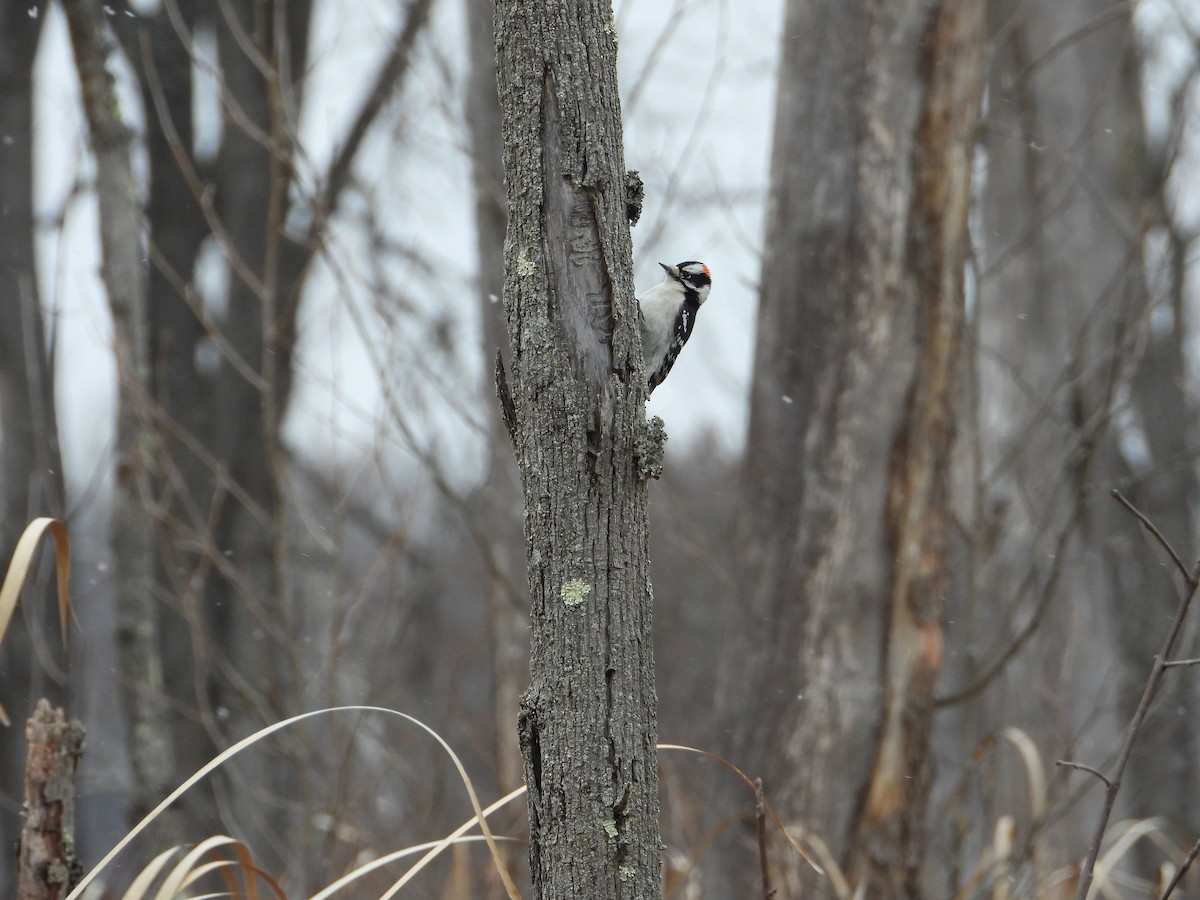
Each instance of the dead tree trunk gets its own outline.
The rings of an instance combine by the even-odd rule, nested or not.
[[[530,0],[499,0],[495,19],[509,217],[505,254],[504,298],[513,356],[509,417],[522,479],[532,620],[531,686],[523,697],[520,725],[531,826],[530,859],[536,896],[543,898],[648,898],[659,896],[660,865],[655,698],[647,540],[647,493],[635,462],[635,443],[644,430],[644,396],[625,197],[621,122],[616,80],[616,38],[610,5],[595,0],[559,7]]]
[[[84,742],[84,731],[79,722],[67,720],[62,710],[52,708],[46,700],[41,700],[25,728],[28,751],[25,776],[25,801],[24,820],[18,852],[19,878],[18,896],[24,900],[59,900],[67,895],[81,874],[75,851],[74,820],[74,777]]]

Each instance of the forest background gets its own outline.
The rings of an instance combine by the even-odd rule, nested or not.
[[[1177,603],[1180,580],[1112,490],[1149,516],[1186,561],[1196,554],[1195,136],[1198,8],[1181,0],[873,4],[806,0],[656,4],[629,0],[615,7],[627,162],[645,181],[645,211],[633,234],[638,288],[658,280],[657,262],[704,259],[716,284],[687,350],[649,406],[670,433],[663,479],[650,486],[660,740],[716,752],[764,781],[770,802],[832,877],[820,877],[780,843],[769,854],[783,890],[837,894],[859,882],[896,896],[1069,896],[1098,815],[1103,783],[1057,759],[1103,769],[1111,764]],[[121,128],[89,140],[89,69],[57,3],[4,3],[0,22],[0,559],[35,515],[64,518],[76,552],[70,665],[58,649],[48,564],[2,649],[4,704],[19,722],[41,696],[66,704],[89,728],[79,781],[79,848],[93,862],[145,811],[218,751],[254,729],[313,708],[363,702],[415,714],[451,741],[489,798],[522,783],[515,715],[529,671],[520,489],[491,386],[494,352],[506,344],[501,303],[504,208],[489,1],[180,0],[103,7]],[[126,877],[156,849],[230,830],[300,895],[375,854],[440,835],[468,813],[444,760],[395,725],[365,715],[279,733],[189,796],[122,861]],[[1127,770],[1104,883],[1121,896],[1146,896],[1200,837],[1200,754],[1194,669],[1170,670]],[[759,877],[752,805],[711,761],[662,758],[666,896],[740,896]],[[0,844],[16,839],[25,750],[19,726],[0,733]],[[449,861],[417,889],[429,896],[501,896],[482,854]],[[1195,624],[1184,625],[1176,657],[1197,656]]]

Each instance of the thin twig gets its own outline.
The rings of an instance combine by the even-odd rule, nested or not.
[[[757,777],[754,781],[757,835],[764,900],[772,900],[776,892],[771,888],[770,881],[769,863],[767,849],[767,838],[766,829],[767,821],[766,806],[762,779]]]
[[[1149,518],[1125,498],[1115,487],[1111,492],[1111,496],[1119,502],[1139,520],[1142,524],[1154,537],[1169,555],[1184,578],[1190,582],[1192,577],[1184,563],[1171,545]]]
[[[969,685],[949,695],[935,697],[934,704],[939,708],[958,704],[971,699],[986,689],[1005,671],[1008,665],[1020,652],[1039,627],[1054,598],[1067,556],[1067,547],[1081,518],[1087,494],[1081,490],[1075,496],[1070,517],[1058,535],[1055,547],[1051,557],[1053,561],[1049,575],[1043,585],[1033,613],[995,661]],[[1026,591],[1031,590],[1040,571],[1031,565],[1010,606],[1015,607]]]
[[[1163,663],[1164,668],[1181,667],[1200,665],[1200,658],[1192,658],[1188,659],[1167,661]]]
[[[178,134],[158,74],[150,38],[144,34],[139,38],[144,76],[161,130],[178,168],[193,194],[209,228],[231,268],[260,301],[266,292],[264,286],[242,254],[235,247],[234,241],[214,208],[212,193],[198,173],[188,152]]]
[[[1166,669],[1168,661],[1200,582],[1200,563],[1193,572],[1188,572],[1173,549],[1150,520],[1114,490],[1111,494],[1128,509],[1156,538],[1185,574],[1186,585],[1162,646],[1154,661],[1152,669],[1133,717],[1128,726],[1111,775],[1108,780],[1102,810],[1077,882],[1076,900],[1086,900],[1094,877],[1094,870],[1100,849],[1122,780],[1123,774],[1131,756],[1133,748]]]
[[[1080,770],[1091,774],[1101,780],[1107,786],[1111,787],[1111,782],[1108,777],[1098,770],[1086,765],[1067,760],[1056,760],[1055,765]]]
[[[407,17],[401,30],[396,36],[387,59],[377,74],[370,91],[328,168],[320,194],[316,201],[310,239],[315,239],[322,225],[334,213],[343,190],[349,181],[352,166],[358,155],[358,150],[386,102],[404,82],[410,68],[414,53],[414,48],[428,21],[433,0],[416,0],[409,7]]]
[[[1192,864],[1200,853],[1200,840],[1198,840],[1192,847],[1189,853],[1164,890],[1159,899],[1160,900],[1168,900],[1174,890],[1181,882]]]

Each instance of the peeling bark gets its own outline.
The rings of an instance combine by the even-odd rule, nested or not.
[[[935,682],[942,668],[944,601],[949,581],[946,532],[950,519],[950,461],[961,354],[972,157],[982,87],[984,23],[983,0],[963,0],[934,8],[923,43],[925,57],[920,72],[927,89],[913,149],[913,194],[908,226],[908,262],[916,306],[916,358],[900,427],[892,446],[885,511],[887,538],[885,550],[893,565],[887,605],[888,631],[885,645],[883,726],[855,842],[854,874],[873,896],[920,896],[920,864],[927,846],[924,819],[933,774],[930,747]]]
[[[738,607],[719,681],[719,705],[736,762],[762,778],[768,795],[786,817],[819,837],[868,897],[915,896],[926,842],[923,825],[931,775],[928,752],[933,685],[942,664],[941,608],[946,576],[945,537],[963,301],[962,284],[973,142],[982,66],[981,2],[794,2],[787,5],[747,452],[737,538],[744,603]],[[832,890],[785,850],[772,856],[782,894],[825,896]],[[715,893],[745,897],[750,887],[745,876]]]

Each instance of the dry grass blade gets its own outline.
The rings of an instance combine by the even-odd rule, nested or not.
[[[260,896],[258,885],[259,878],[265,880],[276,896],[282,897],[284,893],[276,881],[254,864],[253,859],[247,847],[239,841],[231,847],[239,862],[239,870],[243,876],[245,884],[245,889],[242,894],[247,900],[259,900]]]
[[[839,897],[850,897],[849,883],[831,856],[824,867],[813,860],[800,844],[795,840],[770,803],[764,799],[765,809],[785,839],[800,857],[818,874],[828,878]],[[757,795],[759,789],[754,780],[731,762],[716,754],[686,745],[666,744],[659,743],[657,750],[675,750],[696,754],[710,759],[722,765],[738,776],[751,792]],[[815,835],[806,838],[817,850],[825,845]]]
[[[498,809],[525,793],[525,788],[521,787],[495,802],[485,810],[480,811],[444,839],[432,845],[430,850],[383,895],[379,900],[388,900],[415,877],[419,872],[448,847],[460,839],[464,832],[478,823],[485,832],[484,838],[491,845],[491,840],[486,833],[486,817]],[[510,896],[520,897],[513,885]],[[506,875],[506,870],[500,870]]]
[[[257,896],[257,871],[247,850],[234,838],[222,835],[211,837],[201,842],[186,853],[163,882],[156,896],[156,900],[171,900],[212,872],[223,871],[226,875],[230,869],[236,868],[242,872],[247,889],[245,896]],[[204,858],[223,848],[234,848],[236,859],[221,858],[205,863]],[[283,897],[282,891],[277,891],[278,896]],[[236,852],[240,846],[243,852]]]
[[[995,864],[995,874],[992,892],[992,900],[1011,900],[1012,862],[1016,840],[1016,824],[1012,816],[1004,815],[998,819],[994,832],[992,848]]]
[[[163,871],[172,858],[183,851],[183,847],[174,847],[160,854],[139,873],[121,900],[167,900],[190,895],[185,893],[209,875],[218,874],[225,880],[226,891],[195,896],[192,900],[201,900],[205,897],[237,897],[253,900],[259,899],[258,879],[266,881],[277,898],[286,898],[282,888],[271,878],[256,867],[248,850],[239,840],[223,835],[208,838],[186,852],[164,876]],[[230,853],[229,857],[210,858],[220,852]],[[241,887],[234,873],[241,873]],[[157,889],[152,886],[159,882]]]
[[[65,524],[56,518],[40,517],[31,522],[24,530],[18,541],[0,591],[0,641],[2,641],[12,618],[20,594],[36,556],[36,552],[41,536],[49,529],[55,543],[58,598],[62,641],[66,645],[69,608],[70,545]],[[4,708],[0,705],[0,723],[8,727],[11,722]]]
[[[236,743],[211,760],[173,791],[124,836],[76,886],[66,900],[74,900],[83,896],[84,891],[126,846],[153,822],[161,813],[190,788],[232,757],[273,733],[308,719],[329,714],[356,712],[376,712],[398,717],[418,727],[434,738],[450,756],[464,784],[497,870],[511,900],[520,900],[520,896],[510,875],[504,865],[473,786],[460,760],[440,735],[416,718],[389,708],[355,705],[327,708],[297,715],[262,729]]]
[[[1005,727],[1001,734],[1016,748],[1022,759],[1027,775],[1029,788],[1031,817],[1036,821],[1040,821],[1045,813],[1047,791],[1044,761],[1034,742],[1023,730],[1013,727]]]
[[[1095,879],[1094,888],[1105,896],[1120,900],[1121,893],[1111,880],[1113,871],[1122,858],[1129,852],[1137,841],[1147,837],[1159,843],[1162,836],[1162,820],[1156,817],[1119,823],[1115,828],[1119,833],[1107,849],[1097,858],[1094,874]]]
[[[175,879],[178,872],[179,890],[169,890],[164,884],[155,895],[155,900],[173,900],[185,896],[192,900],[197,900],[189,894],[185,895],[183,891],[192,887],[207,876],[218,872],[224,876],[227,884],[233,883],[229,870],[238,863],[224,858],[203,863],[193,859],[191,868],[183,868],[183,862],[179,863],[168,878]],[[243,897],[241,893],[228,890],[213,896]]]
[[[137,875],[124,895],[122,900],[141,900],[145,897],[161,871],[175,854],[180,853],[181,847],[172,847],[158,855]],[[75,896],[77,892],[72,892],[71,896]]]
[[[487,841],[482,835],[466,835],[462,834],[476,824],[476,818],[472,817],[443,839],[415,845],[383,855],[346,874],[313,896],[308,900],[328,900],[339,891],[372,872],[396,861],[423,851],[429,851],[403,877],[400,883],[393,885],[392,891],[407,884],[416,874],[448,847],[455,845]],[[485,817],[525,793],[525,787],[520,787],[483,810]],[[496,836],[494,840],[504,842],[517,842],[515,838]]]
[[[472,783],[461,761],[447,742],[431,728],[413,717],[391,710],[380,710],[400,717],[416,725],[435,739],[451,758],[467,791],[473,809],[481,831],[492,857],[494,866],[504,886],[510,900],[521,900],[520,894],[500,855],[499,851]],[[384,900],[394,894],[399,887],[395,887],[380,899]]]

